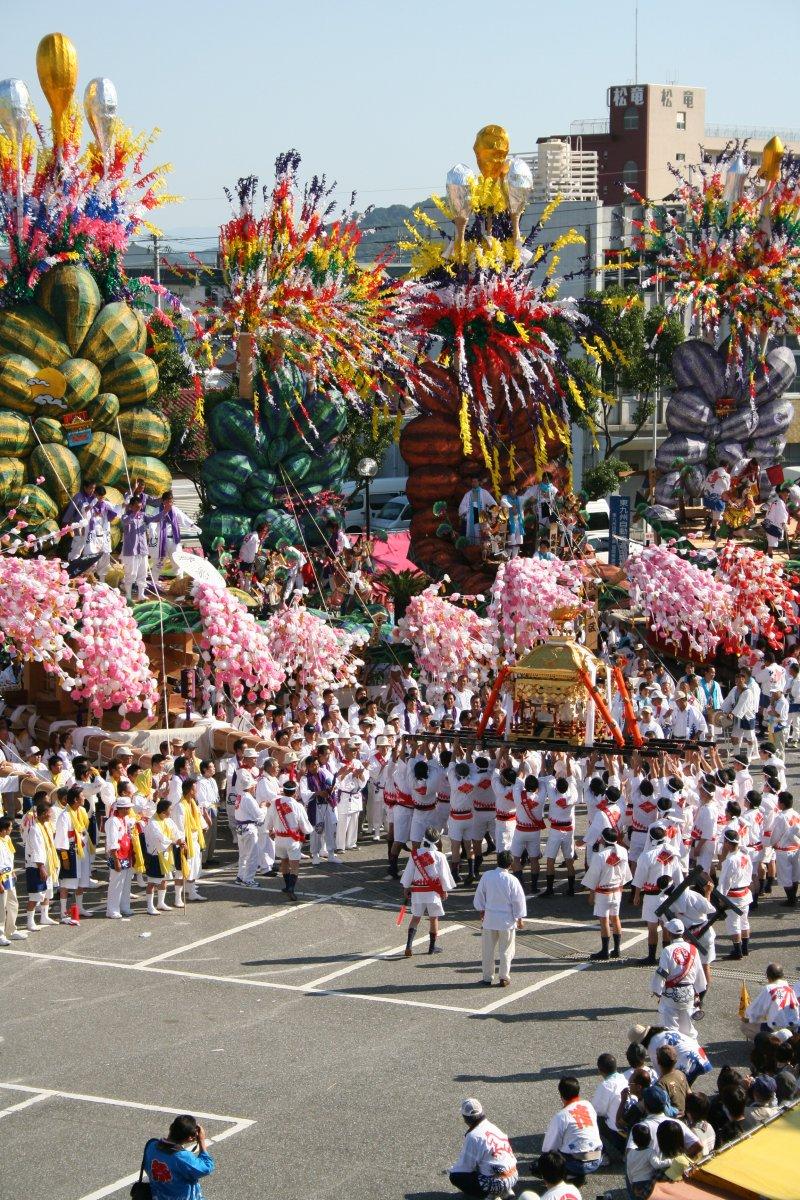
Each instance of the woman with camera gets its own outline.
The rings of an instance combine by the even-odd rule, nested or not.
[[[131,1195],[134,1200],[204,1200],[200,1180],[213,1172],[215,1164],[207,1149],[208,1141],[205,1131],[192,1115],[179,1115],[171,1122],[166,1139],[150,1139],[145,1146],[139,1181],[131,1188]],[[143,1178],[146,1173],[149,1184]]]

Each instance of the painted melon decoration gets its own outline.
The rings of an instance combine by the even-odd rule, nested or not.
[[[164,417],[148,408],[140,407],[122,412],[119,418],[119,434],[128,454],[141,455],[148,455],[159,458],[167,451],[171,438],[171,427]]]
[[[66,506],[66,501],[61,506],[41,487],[35,484],[25,483],[18,489],[17,497],[11,506],[16,508],[16,520],[24,519],[32,526],[40,525],[43,521],[58,520],[60,509]]]
[[[83,480],[108,485],[115,485],[125,477],[125,455],[123,445],[116,436],[100,431],[94,433],[88,445],[77,448],[75,453],[80,465]]]
[[[63,333],[54,320],[36,305],[30,304],[0,312],[0,354],[19,354],[31,359],[39,366],[57,367],[71,355]]]
[[[93,429],[116,432],[116,422],[120,412],[119,401],[115,394],[107,392],[101,392],[93,401],[91,407],[91,413]]]
[[[0,358],[0,407],[8,408],[20,413],[29,415],[40,409],[35,403],[30,390],[31,381],[36,378],[39,367],[26,355],[15,353],[4,353]]]
[[[127,353],[138,349],[141,339],[141,329],[137,314],[125,301],[115,301],[105,306],[99,313],[92,324],[80,349],[81,356],[89,359],[97,364],[102,370],[116,358]]]
[[[30,422],[16,412],[0,410],[0,441],[4,454],[13,457],[23,457],[30,452],[36,441]]]
[[[44,477],[43,487],[63,509],[80,488],[81,478],[81,466],[75,454],[65,446],[55,443],[45,443],[34,448],[27,462],[27,477],[30,482],[35,482],[37,478]]]
[[[167,451],[172,432],[166,419],[142,406],[157,393],[159,383],[157,365],[146,355],[147,329],[143,315],[121,299],[104,304],[97,282],[89,271],[75,263],[62,263],[43,273],[36,287],[35,302],[0,311],[0,495],[5,508],[32,488],[30,527],[58,518],[68,500],[87,478],[110,487],[127,487],[126,456],[132,473],[144,475],[150,494],[159,495],[171,486],[171,475],[160,457]],[[69,446],[65,415],[85,410],[90,430],[75,430],[74,443],[91,434],[88,444]],[[65,395],[60,397],[50,381],[31,392],[31,383],[47,366],[62,373],[66,381]],[[43,489],[30,481],[44,477]]]
[[[73,263],[64,263],[56,266],[43,275],[36,289],[35,298],[40,307],[45,310],[64,331],[71,354],[76,354],[102,307],[102,298],[95,279],[88,271]]]
[[[172,477],[166,465],[159,459],[149,456],[128,455],[128,473],[131,479],[139,478],[143,480],[146,492],[150,497],[158,498],[166,491],[170,491],[172,484]]]
[[[23,463],[18,459],[7,457],[0,457],[0,501],[5,506],[9,506],[9,498],[13,495],[18,495],[24,480],[25,468]]]
[[[154,361],[139,351],[131,351],[115,357],[102,372],[102,390],[115,393],[122,409],[141,404],[155,395],[158,389],[158,370]]]
[[[66,438],[63,427],[58,419],[50,417],[38,417],[33,422],[33,429],[38,442],[45,443],[55,443],[66,446]]]
[[[117,512],[121,516],[125,510],[125,498],[123,492],[117,488],[112,486],[107,486],[105,499]],[[111,522],[111,537],[112,549],[116,550],[120,544],[122,539],[122,532],[119,520]]]

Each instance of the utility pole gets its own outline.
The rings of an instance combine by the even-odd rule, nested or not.
[[[153,258],[154,278],[157,288],[161,283],[160,259],[159,246],[159,238],[157,234],[153,234]],[[162,307],[161,295],[156,291],[156,308],[160,310]]]

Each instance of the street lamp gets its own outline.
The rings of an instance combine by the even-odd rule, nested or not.
[[[364,457],[358,462],[356,470],[359,477],[364,481],[365,493],[366,516],[365,527],[366,538],[369,539],[371,531],[370,488],[370,482],[377,475],[378,469],[378,464],[375,459],[368,457]]]

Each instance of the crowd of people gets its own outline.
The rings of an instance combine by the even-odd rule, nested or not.
[[[695,1027],[712,1001],[716,937],[723,922],[730,959],[750,953],[752,907],[796,906],[800,873],[800,818],[787,785],[784,746],[795,739],[797,659],[756,652],[741,662],[735,685],[724,696],[710,668],[673,677],[632,639],[613,627],[603,629],[603,654],[623,668],[646,741],[639,753],[551,750],[507,743],[483,750],[473,734],[487,695],[464,675],[426,687],[396,666],[380,689],[354,688],[348,703],[329,688],[317,695],[289,689],[264,708],[248,703],[236,719],[241,733],[228,756],[201,758],[185,734],[164,742],[144,767],[121,738],[108,762],[89,762],[81,730],[55,729],[43,749],[9,719],[0,719],[0,862],[1,946],[32,936],[43,926],[75,923],[93,915],[90,896],[105,891],[105,916],[117,920],[134,916],[134,899],[141,894],[147,919],[205,900],[200,888],[204,866],[215,861],[221,823],[237,854],[236,884],[251,889],[281,885],[288,904],[296,900],[299,876],[325,861],[334,869],[368,840],[386,844],[385,874],[411,909],[406,955],[414,955],[421,920],[429,918],[428,954],[438,953],[438,923],[455,888],[470,892],[483,926],[480,985],[509,987],[516,939],[531,894],[544,903],[557,894],[590,895],[601,941],[595,960],[623,958],[623,918],[644,918],[650,993],[658,999],[658,1026],[632,1030],[624,1072],[610,1053],[597,1062],[601,1080],[590,1102],[571,1076],[558,1084],[562,1107],[547,1129],[538,1168],[549,1200],[566,1200],[609,1157],[623,1160],[631,1198],[640,1200],[652,1185],[793,1097],[800,1016],[796,994],[777,963],[768,968],[766,989],[744,1013],[743,1035],[753,1039],[751,1075],[729,1069],[720,1074],[718,1095],[706,1098],[691,1089],[710,1068]],[[452,1180],[469,1195],[508,1194],[517,1181],[499,1133],[473,1099],[462,1110],[470,1130]],[[18,928],[15,879],[20,848],[24,858],[26,918]],[[498,711],[489,730],[500,743],[505,717]],[[733,717],[729,731],[719,724],[719,713]],[[586,825],[581,839],[575,824],[579,810]]]

